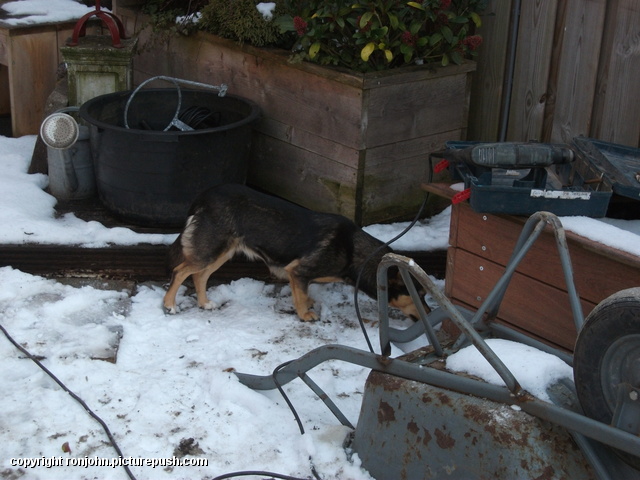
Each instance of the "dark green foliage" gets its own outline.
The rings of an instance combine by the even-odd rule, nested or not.
[[[480,13],[485,9],[487,0],[355,0],[277,0],[272,19],[266,19],[257,8],[258,0],[148,0],[144,10],[151,15],[156,30],[187,34],[197,28],[226,38],[260,47],[273,46],[291,49],[293,61],[309,61],[324,65],[337,66],[363,72],[420,64],[458,64],[475,56],[483,39],[474,32],[481,23]],[[176,24],[175,18],[196,13],[200,16],[198,22],[190,21]]]
[[[214,34],[243,43],[245,42],[255,46],[281,45],[287,36],[281,32],[278,26],[273,19],[268,20],[257,10],[255,0],[210,0],[202,10],[199,25],[201,29]],[[282,8],[276,7],[274,18],[285,13]]]
[[[196,24],[193,20],[193,16],[208,4],[209,0],[147,0],[143,6],[143,11],[151,16],[151,24],[155,32],[188,34],[196,29]],[[177,18],[182,18],[182,21],[176,21]]]
[[[486,0],[434,0],[412,1],[390,0],[365,0],[358,2],[335,0],[287,0],[296,13],[286,21],[280,21],[284,28],[296,33],[298,37],[295,47],[299,58],[325,65],[334,65],[365,72],[421,63],[460,64],[466,58],[474,56],[482,40],[480,36],[474,34],[475,28],[481,24],[479,13],[485,9]]]

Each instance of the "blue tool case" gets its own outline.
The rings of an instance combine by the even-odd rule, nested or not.
[[[469,162],[450,161],[449,167],[454,181],[463,181],[473,210],[482,213],[496,213],[520,215],[530,215],[538,211],[548,211],[560,216],[575,216],[603,217],[607,215],[612,198],[620,196],[634,204],[635,218],[640,218],[640,198],[640,149],[583,137],[575,137],[571,145],[565,145],[574,153],[572,162],[532,168],[490,168]],[[463,149],[486,144],[479,142],[452,141],[446,143],[446,149]]]

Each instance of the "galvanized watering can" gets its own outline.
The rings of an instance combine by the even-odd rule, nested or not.
[[[95,195],[96,191],[93,163],[90,150],[88,127],[79,124],[68,112],[78,111],[80,107],[69,107],[57,111],[46,118],[43,122],[40,129],[40,135],[47,146],[47,156],[49,179],[49,190],[58,200],[69,200],[90,198]]]

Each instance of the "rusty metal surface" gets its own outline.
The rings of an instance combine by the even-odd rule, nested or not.
[[[374,371],[367,380],[360,417],[354,435],[352,447],[362,461],[363,466],[377,479],[503,479],[508,480],[524,478],[567,480],[573,479],[590,480],[596,476],[567,431],[559,426],[532,416],[510,406]]]

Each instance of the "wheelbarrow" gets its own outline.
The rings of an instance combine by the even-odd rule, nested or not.
[[[311,388],[344,426],[355,428],[324,391],[309,377],[308,372],[325,361],[338,360],[370,368],[372,373],[417,383],[438,391],[454,394],[456,402],[472,400],[513,408],[566,432],[579,448],[592,478],[607,479],[640,478],[640,287],[621,291],[602,301],[585,320],[574,283],[572,267],[564,230],[558,218],[549,212],[536,212],[525,224],[504,272],[482,305],[474,312],[454,305],[412,259],[396,254],[386,254],[378,267],[378,301],[380,353],[339,345],[324,345],[275,369],[272,375],[264,376],[236,373],[242,383],[256,390],[279,389],[293,410],[302,431],[302,425],[281,387],[298,377]],[[547,226],[553,230],[563,271],[573,317],[578,334],[573,355],[553,348],[494,321],[511,278],[520,263],[542,232]],[[474,457],[456,458],[457,462],[467,462],[466,468],[457,470],[455,465],[433,465],[444,458],[426,448],[421,451],[414,445],[411,450],[398,451],[392,444],[394,439],[389,436],[379,441],[366,441],[367,447],[354,446],[365,468],[378,478],[467,478],[458,472],[475,472],[475,478],[513,478],[513,473],[483,472],[477,470],[483,463]],[[514,340],[556,355],[573,367],[574,378],[555,389],[550,402],[542,400],[523,389],[513,374],[484,340],[490,336]],[[387,269],[398,267],[419,311],[420,319],[409,328],[401,330],[389,326],[387,291]],[[479,379],[450,372],[442,367],[442,359],[470,344],[474,345],[503,380],[504,386],[493,385]],[[391,343],[407,343],[426,335],[429,345],[413,354],[395,358],[391,357]],[[445,345],[439,339],[435,327],[449,319],[462,333],[453,344]],[[422,285],[438,306],[428,314],[422,308],[412,277]],[[362,413],[354,438],[367,425],[361,425],[362,417],[376,417]],[[449,446],[448,456],[455,457],[456,447]],[[411,429],[411,425],[404,423],[394,428]],[[386,417],[386,424],[402,423]],[[546,471],[547,478],[559,478]],[[367,405],[366,391],[362,409]],[[425,408],[423,417],[431,413]],[[374,448],[373,453],[362,448]],[[544,432],[538,439],[546,439]]]

